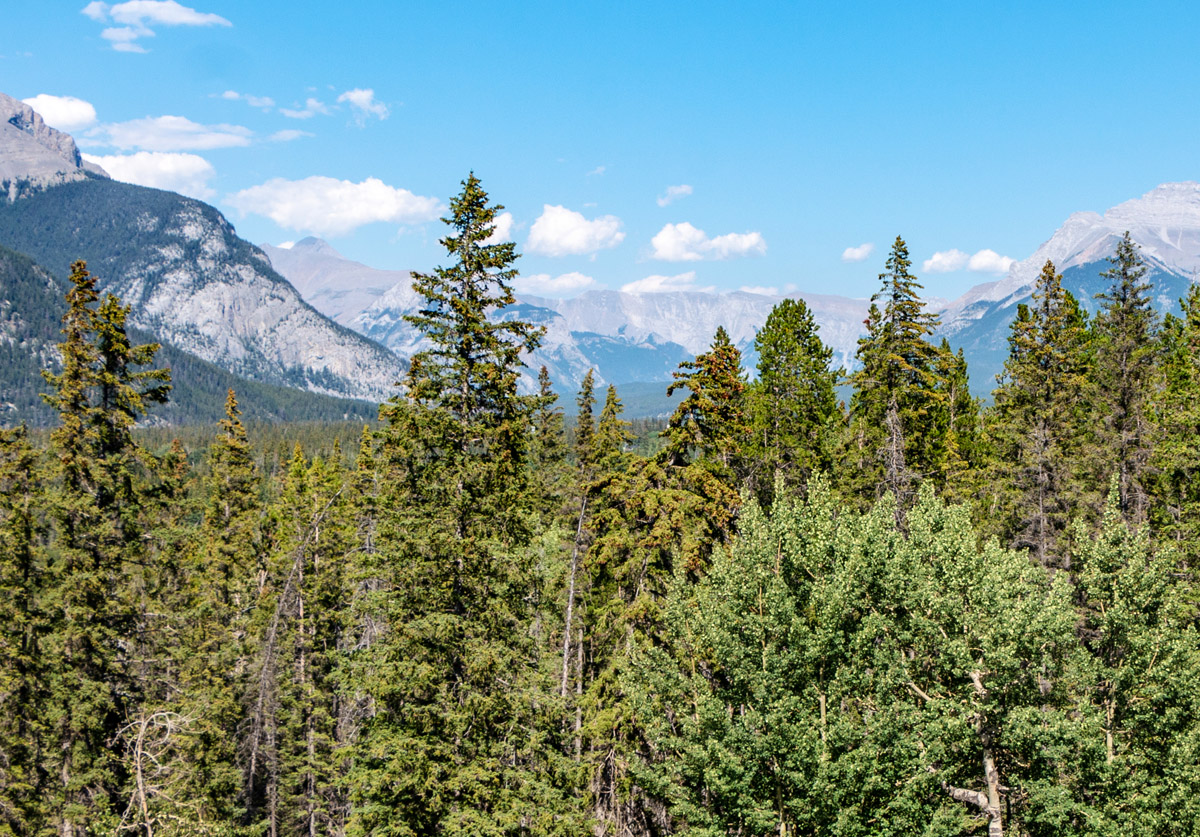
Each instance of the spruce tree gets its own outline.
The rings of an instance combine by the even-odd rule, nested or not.
[[[1032,306],[1021,305],[1010,328],[1009,353],[987,422],[987,436],[991,457],[984,493],[991,528],[1013,547],[1026,548],[1043,564],[1061,564],[1066,557],[1064,536],[1072,516],[1077,514],[1086,482],[1079,470],[1086,424],[1090,369],[1085,316],[1070,293],[1064,289],[1052,262],[1046,261],[1035,286]]]
[[[741,364],[741,353],[731,342],[723,326],[718,328],[709,350],[698,355],[695,360],[682,363],[667,391],[668,396],[680,389],[688,389],[688,394],[678,405],[670,419],[665,434],[668,441],[666,449],[673,465],[682,465],[691,461],[702,461],[719,470],[727,481],[734,485],[742,465],[740,454],[747,435],[746,394],[747,384]]]
[[[1094,322],[1096,362],[1096,379],[1103,406],[1095,437],[1096,455],[1110,464],[1117,474],[1121,508],[1127,519],[1138,524],[1145,519],[1149,503],[1146,488],[1148,462],[1153,444],[1152,432],[1147,413],[1147,403],[1153,371],[1157,358],[1157,316],[1149,295],[1152,285],[1145,280],[1147,269],[1136,244],[1126,232],[1109,261],[1111,268],[1100,275],[1113,283],[1108,290],[1097,295],[1102,307]]]
[[[43,749],[48,745],[44,723],[47,660],[41,649],[49,623],[43,608],[46,582],[42,509],[45,499],[38,453],[30,443],[27,429],[23,427],[0,431],[0,754],[0,833],[17,835],[37,832],[47,816],[50,777],[45,772]]]
[[[53,524],[48,605],[53,613],[54,628],[46,638],[46,652],[54,662],[47,675],[52,693],[44,718],[49,728],[52,773],[57,777],[53,816],[60,834],[73,836],[112,822],[123,777],[119,754],[111,746],[138,693],[128,653],[136,626],[132,574],[138,570],[144,520],[141,501],[147,456],[133,440],[132,428],[151,404],[165,402],[170,385],[167,371],[139,369],[152,363],[158,345],[132,346],[124,329],[128,310],[111,294],[101,301],[83,261],[73,264],[60,349],[62,371],[43,373],[53,392],[43,397],[59,414],[60,425],[50,435],[50,450],[55,466],[51,513]]]
[[[874,295],[866,323],[867,335],[859,341],[857,370],[848,378],[854,387],[850,408],[850,423],[842,472],[847,492],[863,500],[874,499],[889,491],[898,498],[901,510],[913,497],[916,483],[927,478],[943,482],[945,462],[945,415],[947,395],[940,373],[945,365],[940,353],[927,339],[939,323],[936,315],[928,313],[918,293],[922,286],[910,272],[911,264],[906,243],[898,236],[887,259],[885,272],[878,276],[883,287]]]
[[[820,339],[814,318],[803,299],[785,299],[773,308],[754,340],[759,357],[757,379],[750,387],[751,440],[749,453],[755,460],[759,497],[769,497],[778,475],[789,488],[805,484],[814,472],[831,469],[833,462],[833,444],[839,412],[835,389],[840,372],[830,368],[833,353]]]
[[[351,657],[349,685],[372,700],[374,714],[364,722],[349,780],[355,807],[349,826],[350,833],[441,834],[503,834],[539,823],[537,830],[552,830],[556,808],[544,798],[535,803],[527,797],[542,785],[530,779],[556,748],[540,746],[529,730],[542,728],[546,702],[537,698],[532,676],[538,671],[538,649],[527,630],[532,582],[527,548],[532,500],[526,477],[530,399],[517,394],[522,352],[536,347],[541,331],[518,319],[493,320],[492,314],[513,302],[514,244],[488,244],[498,211],[472,174],[444,219],[453,232],[442,240],[454,264],[414,278],[414,287],[425,301],[410,321],[427,337],[431,348],[413,357],[405,392],[384,405],[383,478],[378,565],[379,590],[369,598],[385,628],[373,645]]]

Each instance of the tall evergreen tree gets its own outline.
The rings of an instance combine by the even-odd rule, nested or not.
[[[754,340],[759,357],[757,379],[749,390],[752,433],[749,453],[756,459],[759,496],[769,497],[778,474],[789,487],[805,484],[814,472],[831,469],[833,462],[833,444],[839,412],[835,388],[840,371],[831,369],[832,351],[820,340],[812,314],[803,300],[788,298],[775,305]]]
[[[734,485],[741,465],[740,455],[748,431],[745,373],[741,366],[741,353],[731,342],[723,326],[718,328],[709,350],[697,356],[695,360],[682,363],[667,391],[668,396],[680,389],[688,389],[688,394],[675,409],[665,432],[668,440],[667,451],[673,463],[678,466],[693,460],[707,463],[723,472],[724,478]]]
[[[527,547],[531,495],[525,478],[530,401],[516,392],[522,352],[536,347],[541,331],[519,320],[494,321],[489,315],[513,302],[514,244],[489,244],[498,210],[471,174],[444,219],[453,232],[442,241],[454,263],[413,279],[423,307],[410,320],[431,343],[413,358],[404,395],[393,398],[381,411],[387,422],[382,449],[386,495],[381,505],[380,590],[371,597],[386,629],[351,665],[350,685],[371,698],[375,714],[364,722],[349,780],[356,807],[348,828],[355,834],[500,834],[561,829],[560,810],[543,798],[535,803],[527,797],[542,785],[531,780],[537,766],[557,748],[541,746],[529,730],[542,728],[546,703],[531,693],[539,652],[527,629],[531,577]]]
[[[879,275],[882,287],[872,298],[865,337],[860,339],[857,356],[860,366],[849,378],[854,387],[850,408],[850,427],[843,467],[845,488],[853,495],[869,500],[891,490],[903,507],[912,498],[916,481],[925,479],[943,480],[945,463],[945,420],[947,394],[940,373],[945,365],[940,353],[927,339],[939,323],[936,315],[927,312],[918,292],[922,287],[910,272],[911,262],[905,242],[898,236],[887,259],[885,272]]]
[[[1146,518],[1149,502],[1145,485],[1149,460],[1153,442],[1147,407],[1150,385],[1158,351],[1156,314],[1149,295],[1152,285],[1145,280],[1147,269],[1136,244],[1126,232],[1109,261],[1112,267],[1101,275],[1112,283],[1107,291],[1097,295],[1102,307],[1094,322],[1097,384],[1104,411],[1100,418],[1096,440],[1099,455],[1113,466],[1117,475],[1121,508],[1127,519],[1138,524]]]
[[[987,433],[991,456],[984,492],[987,499],[983,504],[992,527],[1004,541],[1018,548],[1027,548],[1043,564],[1059,564],[1065,559],[1065,534],[1071,518],[1076,514],[1086,482],[1078,469],[1087,420],[1086,404],[1091,366],[1087,352],[1086,317],[1071,294],[1065,290],[1052,262],[1046,262],[1035,286],[1032,306],[1021,305],[1010,329],[1009,352],[989,416]]]
[[[1160,537],[1175,544],[1182,558],[1193,568],[1200,551],[1200,285],[1193,284],[1187,297],[1181,300],[1181,316],[1167,315],[1162,331],[1162,358],[1158,387],[1152,398],[1155,445],[1150,463],[1151,524]]]
[[[111,294],[100,302],[95,281],[81,261],[72,265],[61,349],[62,372],[44,374],[53,391],[44,398],[59,413],[60,425],[50,435],[50,449],[55,465],[52,505],[53,535],[49,606],[54,612],[55,629],[46,637],[46,653],[55,662],[48,674],[52,696],[46,711],[57,787],[54,820],[59,834],[69,837],[111,824],[123,776],[118,755],[111,746],[139,691],[130,671],[129,638],[137,628],[131,594],[131,575],[138,567],[143,522],[141,498],[146,455],[133,440],[132,428],[151,404],[165,402],[170,386],[166,370],[138,369],[152,364],[157,345],[132,346],[124,329],[128,310]]]
[[[36,833],[46,817],[50,778],[45,773],[43,749],[47,744],[44,723],[47,661],[40,648],[49,625],[43,606],[46,581],[42,508],[45,499],[36,449],[30,444],[28,431],[23,427],[12,430],[0,430],[0,755],[0,833],[16,835]]]

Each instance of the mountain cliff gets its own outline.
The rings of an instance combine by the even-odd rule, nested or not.
[[[132,306],[130,324],[167,343],[244,378],[336,396],[381,401],[390,396],[404,364],[388,350],[334,323],[306,304],[292,286],[277,274],[261,251],[239,238],[227,220],[211,206],[171,193],[108,180],[88,178],[42,190],[0,207],[0,244],[26,254],[63,277],[73,259],[84,258],[104,290],[115,293]]]
[[[40,115],[27,105],[0,92],[0,191],[10,202],[22,196],[47,187],[84,179],[88,177],[108,177],[102,169],[83,160],[72,137],[46,125]]]

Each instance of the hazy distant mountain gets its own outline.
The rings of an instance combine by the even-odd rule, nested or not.
[[[326,242],[315,237],[307,237],[286,248],[264,244],[259,246],[269,258],[273,267],[295,287],[309,304],[342,325],[349,326],[357,315],[396,285],[407,287],[412,278],[407,271],[379,270],[345,258]]]
[[[1063,284],[1090,313],[1098,308],[1094,295],[1109,288],[1110,283],[1099,275],[1110,267],[1106,259],[1114,253],[1117,242],[1129,231],[1149,269],[1148,278],[1154,285],[1154,303],[1160,312],[1178,310],[1178,299],[1185,296],[1200,267],[1200,182],[1162,184],[1139,198],[1127,201],[1101,214],[1093,212],[1074,213],[1032,256],[1013,265],[1005,278],[972,288],[942,311],[942,333],[956,346],[962,346],[969,364],[973,390],[983,395],[993,389],[1007,353],[1007,337],[1019,303],[1030,301],[1033,286],[1047,259],[1063,274]]]
[[[518,317],[547,328],[540,348],[527,361],[526,389],[533,385],[533,371],[544,363],[562,392],[572,391],[589,368],[595,368],[601,383],[666,382],[681,362],[708,348],[718,326],[724,326],[753,367],[752,339],[780,297],[745,293],[717,294],[694,292],[631,294],[613,291],[591,291],[566,301],[519,294],[517,304],[497,316]],[[310,304],[407,358],[424,346],[420,335],[402,318],[416,310],[420,300],[412,290],[410,273],[375,270],[342,257],[328,243],[309,237],[286,249],[263,245],[275,268],[298,288]],[[850,365],[869,302],[819,294],[801,294],[815,314],[823,339],[835,349],[835,364]],[[379,289],[388,277],[394,281],[384,292]]]
[[[20,196],[49,186],[84,179],[89,176],[108,177],[105,172],[93,164],[83,161],[72,137],[47,126],[39,115],[27,105],[0,92],[0,191],[10,202]]]

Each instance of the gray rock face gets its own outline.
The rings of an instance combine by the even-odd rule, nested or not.
[[[23,195],[42,188],[86,178],[89,173],[105,177],[109,176],[95,165],[83,161],[71,136],[47,126],[39,115],[27,105],[0,92],[0,189],[10,202]]]

